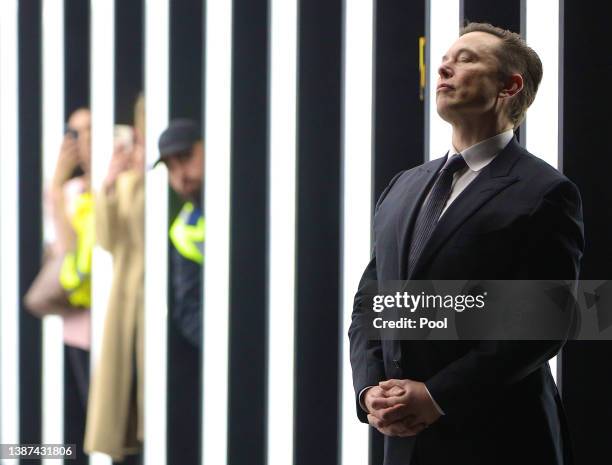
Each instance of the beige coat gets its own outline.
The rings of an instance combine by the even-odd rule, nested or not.
[[[87,453],[100,452],[110,455],[114,461],[122,461],[125,455],[134,454],[140,450],[143,439],[144,333],[144,176],[136,172],[125,172],[118,177],[114,193],[96,195],[96,233],[98,243],[113,254],[113,279],[104,328],[101,353],[92,377],[90,388],[84,449]]]

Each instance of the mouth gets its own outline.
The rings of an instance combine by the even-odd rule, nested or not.
[[[438,92],[445,91],[453,90],[456,89],[452,86],[448,84],[440,84],[437,86],[437,90]]]

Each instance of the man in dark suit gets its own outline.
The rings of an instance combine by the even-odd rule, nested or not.
[[[372,281],[399,280],[503,279],[512,280],[577,279],[584,245],[581,200],[576,186],[551,166],[527,152],[517,142],[513,134],[536,95],[543,69],[537,54],[516,34],[485,24],[472,23],[461,31],[461,35],[444,56],[439,71],[436,102],[439,115],[454,127],[448,155],[396,175],[378,200],[374,218],[374,251],[356,293],[349,338],[358,417],[385,434],[385,465],[452,465],[509,464],[570,465],[571,451],[560,397],[547,363],[560,349],[564,341],[377,341],[368,339],[367,284]]]

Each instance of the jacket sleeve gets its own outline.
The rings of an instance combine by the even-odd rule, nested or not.
[[[542,366],[560,350],[566,341],[482,341],[477,346],[430,378],[425,383],[432,396],[446,414],[464,413],[497,392],[501,388],[518,382]],[[525,257],[527,274],[526,278],[538,280],[577,280],[584,247],[584,238],[580,195],[574,184],[564,178],[548,189],[531,213],[528,244]]]
[[[96,194],[95,205],[95,224],[96,240],[99,245],[111,253],[115,244],[122,234],[120,230],[118,209],[119,203],[119,195],[116,187],[111,193],[106,193],[103,188]]]
[[[348,333],[350,345],[350,357],[356,401],[357,415],[360,421],[367,423],[367,413],[361,408],[359,396],[362,390],[367,387],[376,385],[385,378],[385,373],[382,350],[381,340],[369,340],[368,333],[368,326],[370,321],[367,303],[372,292],[372,287],[377,280],[375,245],[374,245],[371,259],[362,276],[354,300],[350,326]],[[403,172],[399,172],[391,181],[381,195],[375,209],[375,213],[391,188]]]

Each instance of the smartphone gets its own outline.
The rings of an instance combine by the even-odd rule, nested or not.
[[[65,130],[65,134],[75,140],[78,139],[78,131],[69,127],[66,127]]]
[[[132,127],[128,125],[114,125],[114,139],[115,145],[121,145],[127,152],[131,152],[133,150],[134,140],[134,132]]]
[[[78,139],[79,132],[74,129],[73,129],[66,125],[64,133],[69,137],[75,141]],[[73,170],[71,174],[69,179],[71,179],[79,177],[84,175],[84,172],[81,167],[77,165]]]

